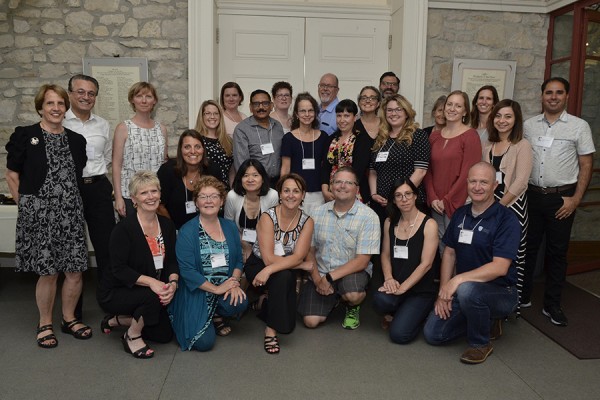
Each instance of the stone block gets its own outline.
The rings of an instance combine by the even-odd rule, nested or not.
[[[10,99],[2,99],[0,102],[0,121],[9,122],[13,120],[14,118],[17,106],[17,101]]]
[[[140,38],[141,37],[154,38],[160,38],[161,36],[160,21],[157,20],[153,20],[145,23],[139,33]]]
[[[125,16],[122,14],[107,14],[109,15],[104,15],[100,16],[99,22],[104,25],[121,25],[125,23]]]
[[[169,42],[166,40],[151,40],[150,42],[150,46],[155,49],[162,49],[169,48]]]
[[[4,97],[6,98],[10,98],[14,97],[18,95],[18,92],[13,88],[11,88],[3,92]]]
[[[95,41],[90,44],[88,51],[88,55],[91,57],[111,57],[125,54],[122,47],[118,44],[110,41]]]
[[[0,21],[7,21],[7,13],[5,12],[0,12]]]
[[[50,81],[56,80],[56,76],[66,75],[67,73],[66,67],[63,65],[55,65],[51,67],[53,68],[44,68],[40,69],[39,76],[41,78],[45,78],[49,80]]]
[[[130,48],[147,48],[149,45],[145,42],[141,40],[128,40],[126,41],[120,41],[119,43],[124,46]]]
[[[64,23],[57,21],[51,21],[46,23],[45,23],[41,26],[41,30],[43,34],[50,35],[64,35],[65,31],[65,27]]]
[[[104,37],[109,36],[109,33],[107,27],[105,26],[99,25],[101,26],[95,26],[93,30],[94,37],[95,36],[100,37]]]
[[[84,0],[83,8],[89,11],[110,12],[114,12],[119,10],[119,6],[121,2],[120,0],[104,0],[100,1],[96,0]]]
[[[31,27],[29,23],[27,21],[19,19],[14,19],[13,22],[13,26],[14,32],[18,34],[25,33],[29,31]]]
[[[18,67],[23,68],[23,65],[19,65],[20,64],[25,64],[33,62],[33,50],[29,49],[20,49],[18,50],[14,50],[11,54],[11,61],[15,64],[20,66]]]
[[[0,23],[0,33],[8,33],[9,31],[9,27],[8,23]]]
[[[20,77],[20,74],[19,69],[15,68],[4,68],[0,69],[0,77],[2,77],[2,79],[12,79]]]
[[[92,30],[92,26],[94,18],[93,15],[85,11],[81,11],[77,12],[73,12],[66,15],[65,21],[68,32],[74,35],[88,35]]]
[[[144,6],[137,6],[132,8],[133,14],[134,19],[162,19],[175,17],[174,16],[175,11],[174,8],[169,6],[163,5],[148,5]]]
[[[156,63],[154,68],[151,69],[153,78],[159,80],[163,80],[178,79],[184,76],[186,66],[183,63],[174,61],[163,61]]]
[[[183,38],[187,37],[187,21],[179,19],[175,20],[164,20],[162,23],[162,36],[166,38]]]
[[[16,36],[15,39],[15,47],[18,48],[25,48],[36,47],[40,46],[41,42],[37,37],[31,36]]]
[[[41,16],[42,18],[55,19],[61,19],[63,18],[63,14],[61,10],[57,8],[49,8],[43,10]]]
[[[521,49],[533,49],[533,44],[531,38],[531,34],[523,28],[519,27],[515,27],[515,28],[508,31],[508,43],[510,43],[512,48]]]
[[[13,35],[7,34],[3,34],[5,35],[0,35],[0,48],[9,48],[14,46],[14,39]]]
[[[53,7],[57,7],[61,4],[59,4],[59,0],[26,0],[25,3],[28,6],[36,7],[41,8]]]
[[[55,47],[48,51],[48,55],[52,63],[81,63],[81,59],[85,54],[85,46],[83,43],[71,41],[65,41],[60,43]]]
[[[132,18],[129,18],[123,26],[120,31],[119,34],[120,37],[138,37],[138,21]]]
[[[506,45],[507,41],[507,30],[503,24],[493,23],[489,23],[481,26],[478,30],[476,37],[476,42],[481,45],[486,46],[497,48],[502,48]]]
[[[132,54],[133,57],[146,57],[150,61],[178,60],[183,61],[181,52],[177,50],[172,50],[154,49],[152,50],[134,50]]]

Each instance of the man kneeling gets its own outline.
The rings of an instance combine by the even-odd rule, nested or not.
[[[468,180],[468,193],[473,202],[462,207],[455,212],[443,238],[446,246],[442,258],[439,296],[424,328],[425,339],[432,345],[439,345],[466,334],[469,347],[462,355],[460,359],[463,363],[475,364],[484,362],[493,350],[490,340],[498,337],[501,333],[501,319],[513,312],[517,304],[518,296],[516,288],[517,275],[515,261],[520,239],[520,225],[516,217],[509,209],[494,201],[494,191],[498,184],[494,167],[488,163],[480,162],[469,169]]]

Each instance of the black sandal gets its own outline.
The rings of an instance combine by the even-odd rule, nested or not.
[[[129,337],[126,331],[124,335],[121,339],[125,352],[129,353],[134,357],[140,359],[148,359],[154,357],[154,351],[150,347],[146,345],[140,349],[139,349],[134,352],[129,348],[128,342],[136,340],[141,338],[141,335],[133,338]]]
[[[215,316],[214,318],[213,316],[213,323],[215,327],[216,333],[219,336],[223,336],[221,337],[227,336],[231,333],[232,329],[227,320],[223,317],[219,316]]]
[[[279,354],[280,350],[280,346],[279,343],[278,338],[275,334],[275,336],[265,336],[264,339],[264,350],[269,354]]]
[[[84,340],[90,339],[92,336],[92,328],[84,324],[80,320],[76,319],[69,322],[64,321],[63,319],[61,327],[61,331],[71,335],[77,339]],[[75,331],[71,329],[78,324],[84,325],[83,327]],[[85,335],[88,330],[89,334]]]
[[[122,326],[118,318],[118,315],[106,315],[101,322],[101,329],[102,333],[106,334],[110,334],[113,328]],[[113,327],[114,326],[111,326],[109,322],[113,317],[115,318],[117,325]]]
[[[49,334],[44,336],[40,338],[37,338],[37,343],[39,347],[48,349],[57,347],[58,341],[54,333]],[[53,331],[53,325],[49,324],[37,328],[37,334],[47,331]],[[53,341],[51,340],[55,341],[48,344],[44,342]]]

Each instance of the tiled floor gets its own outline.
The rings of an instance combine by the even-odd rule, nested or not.
[[[600,399],[600,360],[579,360],[522,320],[511,320],[504,325],[504,336],[494,344],[495,351],[484,364],[473,366],[461,364],[458,359],[465,347],[464,340],[442,347],[429,347],[420,336],[413,344],[403,346],[392,344],[381,329],[368,300],[361,311],[361,327],[354,332],[341,329],[342,309],[336,310],[330,321],[316,330],[309,330],[299,324],[292,334],[281,337],[282,353],[273,357],[262,350],[262,324],[250,313],[233,325],[234,332],[227,338],[218,338],[214,349],[206,353],[180,351],[175,343],[153,346],[157,354],[152,360],[137,360],[123,351],[118,334],[102,335],[98,326],[103,314],[95,302],[93,290],[94,273],[86,273],[85,320],[95,328],[93,339],[81,342],[58,331],[59,346],[52,350],[39,349],[35,343],[36,309],[34,299],[35,277],[16,273],[9,268],[0,268],[0,399],[280,399],[359,399]],[[55,320],[59,322],[60,302],[55,306]]]

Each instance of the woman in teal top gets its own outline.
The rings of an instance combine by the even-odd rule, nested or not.
[[[206,351],[212,349],[217,335],[226,336],[232,331],[224,318],[242,314],[247,307],[247,299],[239,283],[243,268],[240,237],[236,226],[232,221],[219,218],[218,214],[224,202],[226,191],[224,184],[212,176],[204,176],[199,179],[194,190],[194,200],[200,216],[189,221],[179,230],[176,247],[177,258],[180,264],[180,287],[169,309],[173,329],[182,350],[191,350]]]

